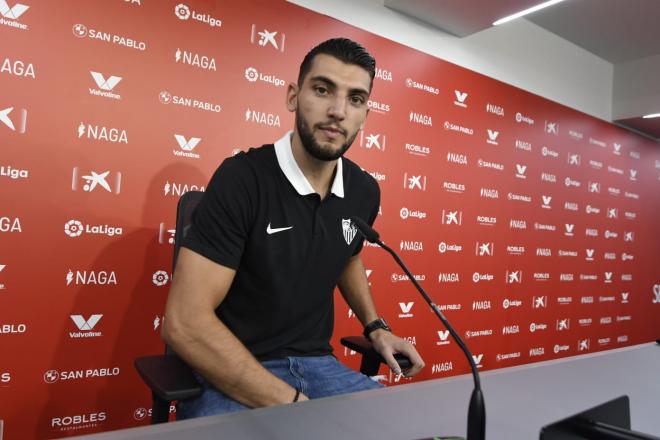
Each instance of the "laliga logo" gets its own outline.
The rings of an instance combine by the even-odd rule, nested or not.
[[[257,81],[259,76],[258,72],[255,68],[251,67],[250,67],[245,70],[245,77],[248,81],[252,82],[256,82]]]
[[[189,7],[186,5],[181,3],[175,6],[175,15],[181,20],[187,20],[190,18],[191,14]]]
[[[70,220],[65,224],[64,229],[65,233],[70,237],[78,237],[83,234],[82,233],[84,228],[82,223],[80,221],[76,220]]]
[[[162,270],[158,270],[153,274],[152,279],[153,284],[159,287],[166,285],[169,280],[169,276],[166,272]]]

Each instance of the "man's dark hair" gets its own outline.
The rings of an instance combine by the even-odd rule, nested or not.
[[[366,49],[358,43],[346,38],[335,38],[324,41],[309,51],[301,63],[298,78],[298,85],[301,86],[305,77],[310,70],[313,60],[316,55],[323,54],[329,55],[347,64],[351,64],[359,66],[368,72],[371,78],[370,89],[371,89],[375,75],[376,61]]]

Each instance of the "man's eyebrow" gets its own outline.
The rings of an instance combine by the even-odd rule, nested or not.
[[[319,81],[325,83],[328,87],[333,89],[337,87],[336,83],[330,79],[322,75],[318,75],[310,78],[311,81]],[[352,88],[348,91],[352,94],[362,94],[369,97],[369,91],[363,88]]]

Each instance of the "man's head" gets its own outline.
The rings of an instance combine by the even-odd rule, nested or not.
[[[306,55],[301,65],[297,84],[290,84],[287,94],[287,108],[296,112],[296,131],[306,151],[317,160],[331,161],[340,158],[350,146],[363,125],[368,112],[368,101],[375,74],[375,60],[361,45],[345,38],[326,40],[314,48]]]

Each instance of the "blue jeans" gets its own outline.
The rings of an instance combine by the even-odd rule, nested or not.
[[[352,370],[342,364],[332,355],[312,357],[290,357],[262,362],[263,366],[276,376],[312,399],[384,387],[381,384],[358,372]],[[200,375],[196,374],[203,388],[203,392],[201,396],[195,399],[179,402],[177,406],[177,419],[181,420],[190,418],[214,415],[245,410],[249,408],[225,395],[203,379]]]

